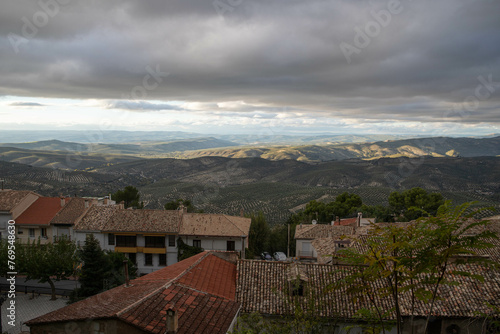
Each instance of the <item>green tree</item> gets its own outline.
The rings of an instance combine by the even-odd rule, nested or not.
[[[259,212],[256,216],[255,214],[250,215],[251,223],[249,233],[249,249],[252,253],[257,255],[264,251],[268,251],[267,247],[269,246],[269,239],[270,229],[266,220],[264,216],[263,212]]]
[[[199,210],[194,206],[190,200],[178,199],[166,203],[164,206],[165,210],[177,210],[182,204],[186,209],[187,207],[187,212],[192,213],[202,213],[203,211],[204,210]]]
[[[61,237],[57,243],[40,244],[40,240],[31,242],[17,248],[22,250],[20,253],[20,258],[18,262],[21,266],[20,270],[26,274],[26,280],[35,279],[42,283],[49,283],[51,290],[51,300],[56,300],[56,290],[54,282],[67,279],[74,274],[74,266],[76,262],[76,244],[65,237]]]
[[[118,203],[123,201],[124,203],[125,208],[129,208],[130,207],[138,209],[142,209],[144,206],[143,202],[140,202],[140,195],[138,189],[132,186],[126,186],[123,190],[119,190],[113,194],[111,195],[112,199],[116,201]]]
[[[288,224],[279,224],[270,228],[269,239],[269,252],[272,254],[279,251],[287,254],[288,238]]]
[[[108,251],[104,253],[108,259],[110,265],[109,270],[105,275],[107,280],[109,289],[120,285],[124,284],[126,279],[125,278],[124,261],[127,261],[128,273],[129,279],[133,279],[137,277],[137,268],[133,262],[125,256],[125,254],[118,252]]]
[[[78,298],[85,298],[101,292],[105,290],[105,283],[109,276],[109,272],[111,268],[111,262],[104,251],[101,248],[97,239],[91,234],[86,237],[84,246],[79,252],[79,258],[82,263],[81,273],[79,278],[80,286],[76,293]]]
[[[372,206],[362,205],[360,209],[360,210],[363,214],[364,217],[367,217],[374,218],[376,222],[394,222],[394,218],[393,211],[388,207],[387,207],[380,205]]]
[[[407,221],[436,214],[440,206],[445,203],[443,196],[439,193],[429,193],[423,189],[417,187],[401,192],[402,193],[396,191],[391,193],[388,199],[391,210],[398,216],[401,215],[400,220]]]
[[[360,310],[359,315],[367,320],[377,318],[381,330],[385,332],[387,325],[385,320],[393,311],[396,315],[396,331],[401,334],[402,326],[401,303],[403,299],[410,302],[410,327],[413,328],[413,318],[416,302],[420,301],[428,305],[426,327],[434,310],[435,301],[439,298],[439,287],[443,285],[455,285],[454,277],[464,276],[482,280],[481,276],[468,271],[460,270],[460,265],[466,263],[474,263],[489,266],[497,265],[487,258],[471,256],[480,250],[493,247],[491,238],[497,238],[496,234],[487,229],[488,221],[470,221],[476,212],[466,214],[470,206],[470,202],[453,208],[448,200],[438,211],[436,217],[422,217],[416,222],[407,226],[396,225],[382,226],[374,225],[369,237],[360,237],[352,241],[360,244],[360,247],[341,251],[341,256],[357,268],[348,273],[338,285],[346,287],[354,299],[367,298],[373,307]],[[381,309],[379,300],[386,298],[392,299],[393,308],[389,310]],[[471,233],[474,228],[482,232]]]
[[[356,194],[351,194],[344,192],[336,197],[335,201],[333,203],[333,214],[342,218],[346,217],[355,213],[362,205],[362,200],[360,196]]]
[[[306,221],[309,221],[315,219],[320,223],[328,223],[337,217],[344,218],[355,214],[362,205],[362,200],[360,196],[356,194],[351,194],[344,192],[336,197],[333,202],[326,203],[313,200],[306,204],[306,206],[302,214],[303,218],[307,218]]]

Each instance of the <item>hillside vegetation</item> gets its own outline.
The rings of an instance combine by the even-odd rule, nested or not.
[[[100,167],[104,165],[137,160],[137,158],[166,158],[189,159],[204,157],[247,158],[261,158],[274,161],[283,160],[293,160],[302,162],[313,163],[336,160],[361,159],[367,160],[388,157],[392,158],[405,157],[457,157],[500,156],[500,137],[495,137],[479,139],[473,138],[453,138],[443,137],[408,139],[402,140],[357,143],[302,145],[296,146],[292,145],[282,146],[262,145],[242,146],[235,142],[211,137],[207,138],[195,138],[169,142],[147,141],[125,144],[82,144],[55,140],[25,143],[18,143],[0,144],[0,160],[14,162],[18,162],[37,166],[54,167],[64,169],[77,169],[81,170]],[[312,138],[301,138],[305,140],[327,140],[333,138],[320,136]],[[73,163],[64,163],[68,158]],[[349,140],[360,140],[354,137]]]
[[[349,160],[325,162],[313,164],[290,160],[272,161],[259,158],[234,159],[218,157],[204,157],[190,160],[168,159],[146,159],[97,168],[91,172],[77,171],[64,171],[56,169],[31,167],[17,163],[0,162],[0,174],[7,188],[33,190],[45,195],[57,195],[102,196],[131,185],[139,189],[146,208],[162,208],[165,203],[180,198],[189,199],[198,208],[208,212],[239,215],[242,210],[246,213],[263,211],[270,223],[274,224],[286,221],[290,214],[302,208],[313,199],[331,201],[344,191],[360,195],[364,203],[370,205],[387,205],[387,197],[392,191],[421,187],[433,192],[441,192],[446,198],[458,203],[469,201],[478,201],[478,206],[498,206],[500,199],[500,157],[462,158],[451,157],[439,158],[428,157],[414,158],[385,158],[373,160]]]
[[[194,158],[204,156],[218,156],[234,158],[257,157],[272,160],[290,159],[299,161],[312,162],[361,158],[362,159],[373,159],[385,157],[419,157],[423,156],[442,157],[450,156],[454,157],[495,156],[500,156],[500,137],[479,139],[469,138],[457,138],[436,137],[432,138],[426,138],[376,142],[372,143],[359,143],[289,146],[257,147],[245,147],[203,150],[179,153],[174,157],[181,158]]]

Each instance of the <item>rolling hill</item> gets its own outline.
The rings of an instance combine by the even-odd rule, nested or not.
[[[292,212],[312,199],[332,200],[339,194],[345,191],[359,194],[366,204],[387,204],[387,198],[390,192],[419,186],[428,190],[440,192],[447,198],[459,203],[467,201],[477,201],[479,206],[500,206],[500,157],[483,157],[461,158],[452,157],[438,158],[385,158],[374,160],[345,160],[311,164],[290,160],[274,161],[258,158],[233,159],[218,157],[205,157],[190,160],[168,159],[146,159],[97,168],[91,172],[77,171],[65,171],[49,168],[41,168],[15,163],[0,162],[0,175],[8,188],[35,190],[45,195],[74,194],[81,196],[101,196],[130,185],[136,186],[139,190],[147,208],[161,208],[166,202],[180,198],[189,199],[199,208],[207,212],[235,214],[263,211],[271,223],[284,222]]]
[[[500,137],[486,138],[462,138],[434,137],[389,141],[384,141],[369,143],[356,143],[328,145],[274,146],[261,146],[218,149],[183,152],[176,155],[177,158],[193,158],[205,156],[217,156],[235,158],[258,157],[271,160],[278,160],[289,159],[307,162],[353,159],[357,158],[366,159],[375,159],[385,157],[412,157],[431,156],[435,157],[458,156],[466,157],[483,156],[500,156]]]

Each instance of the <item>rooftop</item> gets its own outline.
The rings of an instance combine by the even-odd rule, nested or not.
[[[50,222],[52,224],[74,224],[85,212],[88,208],[85,207],[85,202],[86,200],[82,198],[77,198],[75,197],[70,199],[67,203],[56,215]]]
[[[224,215],[219,214],[184,213],[182,217],[182,221],[179,234],[184,235],[216,236],[230,236],[239,237],[243,235],[248,235],[250,227],[251,219],[242,217]]]
[[[56,311],[29,321],[28,326],[54,322],[77,321],[87,319],[96,319],[117,318],[150,333],[165,333],[165,318],[167,309],[172,308],[178,312],[179,333],[193,333],[197,332],[218,333],[226,333],[239,309],[239,303],[235,301],[236,281],[236,264],[221,258],[216,253],[204,252],[185,260],[164,268],[153,273],[131,281],[128,287],[123,285],[86,299]]]
[[[16,225],[49,225],[50,222],[55,216],[63,207],[68,199],[62,199],[58,197],[40,197],[21,214],[16,220]]]
[[[295,232],[295,239],[312,239],[328,237],[339,237],[343,235],[351,235],[355,233],[355,228],[351,226],[344,226],[325,224],[306,224],[302,225],[297,225]]]
[[[23,199],[30,194],[36,195],[37,196],[41,196],[31,191],[2,190],[0,190],[0,211],[9,211],[9,212],[22,202]]]
[[[90,231],[117,232],[163,232],[178,233],[182,235],[215,236],[230,236],[239,237],[243,235],[248,235],[250,227],[251,219],[249,218],[231,216],[219,214],[187,213],[177,210],[138,210],[122,209],[118,206],[92,206],[85,214],[75,225],[75,230]]]
[[[371,307],[370,302],[362,295],[354,302],[344,287],[331,289],[328,287],[342,279],[355,268],[351,266],[330,265],[314,263],[298,263],[263,261],[239,260],[237,270],[237,301],[241,303],[241,311],[245,313],[257,312],[269,315],[282,315],[293,314],[294,307],[297,303],[305,313],[311,312],[322,317],[349,319],[355,319],[357,310],[363,307]],[[456,286],[441,286],[438,292],[442,299],[436,301],[434,316],[449,317],[478,317],[479,312],[487,313],[491,311],[484,302],[496,303],[500,298],[500,272],[489,270],[483,267],[475,265],[462,265],[458,267],[451,265],[447,278],[458,281]],[[300,272],[300,276],[296,276],[304,285],[304,296],[290,296],[290,272]],[[450,273],[452,269],[463,270],[483,275],[486,281],[482,282],[470,277],[454,276]],[[386,310],[392,308],[392,299],[376,297],[377,305]],[[403,296],[400,300],[404,316],[410,314],[410,304],[411,298]],[[423,302],[417,302],[416,307],[416,315],[425,316],[427,307]],[[378,281],[370,283],[382,288],[385,281]],[[306,276],[308,280],[301,278]]]

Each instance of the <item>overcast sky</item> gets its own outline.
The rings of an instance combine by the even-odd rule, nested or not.
[[[178,130],[214,133],[249,133],[263,131],[278,133],[387,133],[443,135],[462,135],[500,133],[500,0],[373,0],[367,1],[345,0],[150,0],[146,1],[90,0],[1,0],[0,20],[0,129],[101,129]]]

